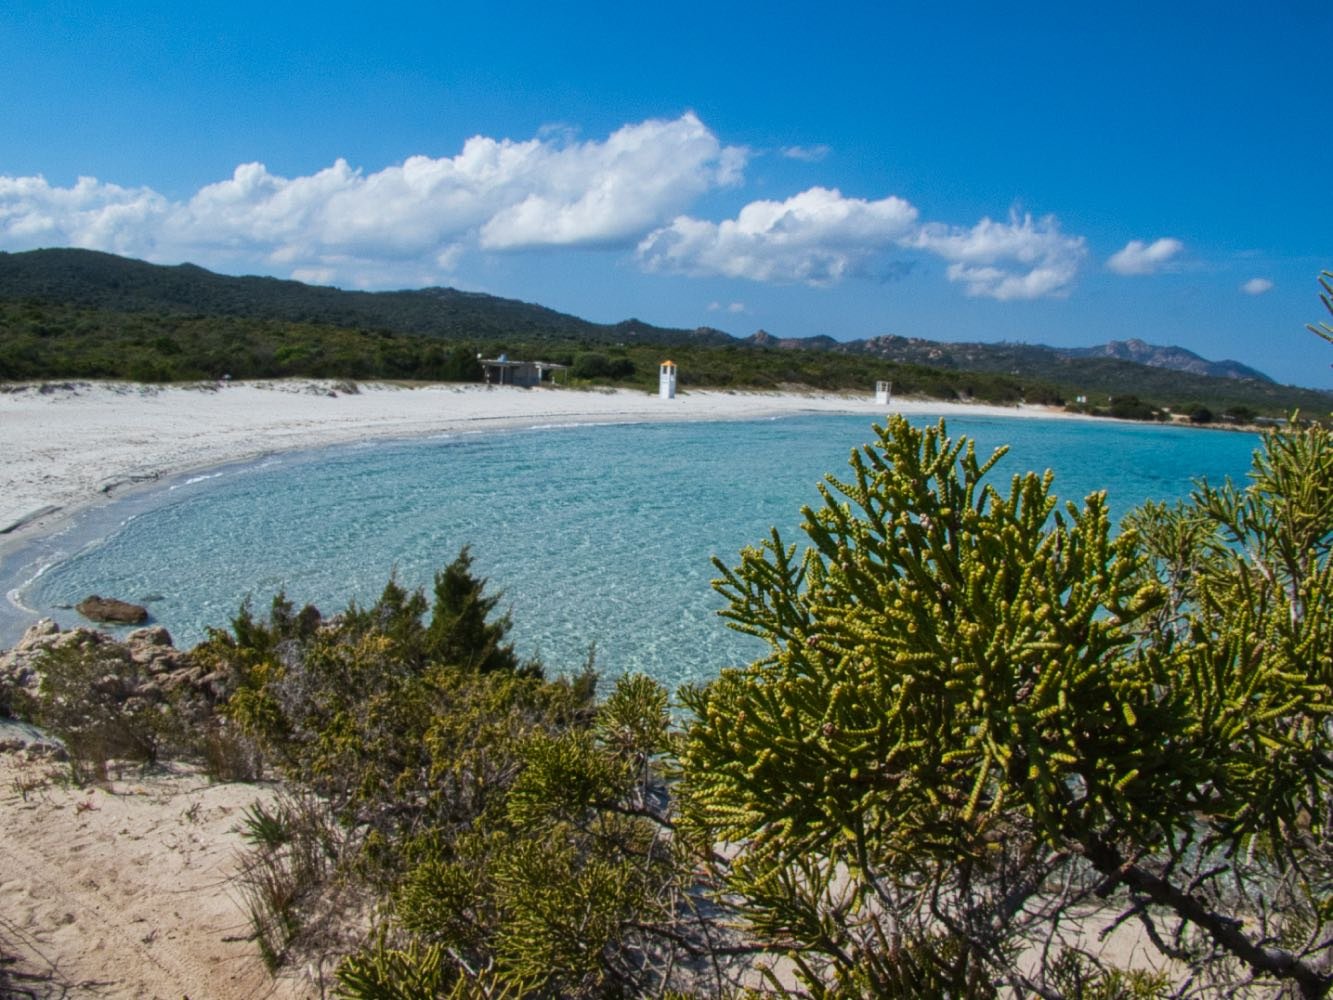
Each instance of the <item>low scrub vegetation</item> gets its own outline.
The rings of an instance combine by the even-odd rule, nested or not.
[[[1318,416],[1328,408],[1328,394],[1265,383],[1205,377],[1123,364],[1111,372],[1019,365],[984,372],[837,350],[766,348],[742,344],[619,342],[575,336],[534,336],[481,327],[471,336],[449,339],[396,330],[334,325],[314,320],[260,319],[239,316],[115,311],[60,302],[0,300],[0,381],[88,378],[119,379],[150,383],[212,382],[221,379],[312,377],[346,380],[367,379],[479,382],[484,378],[478,356],[539,359],[570,366],[560,378],[573,387],[605,384],[655,391],[659,363],[668,356],[678,363],[680,389],[870,391],[877,380],[891,380],[896,394],[1007,405],[1021,403],[1060,406],[1083,395],[1093,401],[1080,407],[1090,412],[1135,419],[1155,419],[1166,411],[1189,413],[1203,401],[1216,412],[1280,415],[1297,408]]]

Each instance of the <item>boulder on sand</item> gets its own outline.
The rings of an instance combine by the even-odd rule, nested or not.
[[[139,624],[148,620],[148,610],[144,606],[127,602],[113,598],[104,598],[97,595],[91,595],[75,606],[76,610],[87,619],[98,622],[110,623]]]

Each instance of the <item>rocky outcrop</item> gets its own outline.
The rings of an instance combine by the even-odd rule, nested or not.
[[[148,621],[148,610],[144,606],[113,598],[104,598],[97,595],[91,595],[75,605],[76,610],[87,619],[97,622],[113,624],[139,624]]]
[[[170,703],[183,719],[203,721],[211,718],[217,705],[228,698],[235,686],[232,674],[197,663],[190,652],[175,649],[168,629],[157,625],[134,630],[121,640],[84,625],[63,631],[52,619],[43,619],[29,628],[13,648],[0,654],[0,689],[23,690],[35,693],[40,685],[44,657],[51,655],[82,655],[96,658],[100,675],[95,683],[99,693],[122,704],[137,699],[150,706]]]
[[[1210,361],[1184,348],[1149,344],[1136,337],[1123,341],[1111,341],[1103,345],[1079,349],[1064,349],[1060,352],[1073,357],[1109,357],[1154,367],[1191,373],[1210,377],[1246,380],[1271,383],[1272,379],[1263,373],[1233,360]]]

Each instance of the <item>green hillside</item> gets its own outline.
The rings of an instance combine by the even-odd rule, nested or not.
[[[534,304],[448,288],[377,292],[349,291],[268,277],[220,275],[191,264],[163,266],[89,250],[61,248],[0,254],[0,301],[28,300],[123,313],[230,317],[381,330],[454,339],[490,339],[517,334],[528,337],[611,341],[633,339],[669,344],[696,339],[726,341],[732,339],[717,331],[688,331],[654,327],[634,320],[612,326],[596,324]]]
[[[192,265],[162,266],[86,250],[53,249],[0,254],[0,379],[109,378],[156,381],[303,376],[474,381],[482,376],[476,356],[501,352],[570,364],[572,381],[653,386],[659,361],[668,353],[679,363],[684,387],[768,388],[802,386],[818,389],[867,391],[876,379],[892,379],[896,391],[946,399],[1067,404],[1121,416],[1149,416],[1161,408],[1204,416],[1303,413],[1325,415],[1333,408],[1333,394],[1250,378],[1222,378],[1034,345],[945,343],[889,336],[843,343],[826,337],[782,341],[762,333],[742,340],[714,329],[676,330],[630,320],[613,325],[597,324],[538,305],[447,288],[383,292],[347,291],[264,277],[228,277]]]

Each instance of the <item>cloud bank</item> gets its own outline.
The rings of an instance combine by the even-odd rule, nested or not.
[[[650,271],[827,285],[853,274],[888,276],[902,271],[901,260],[875,267],[889,253],[918,250],[946,260],[948,280],[964,284],[967,294],[1005,301],[1066,295],[1086,252],[1083,238],[1063,235],[1054,216],[1038,220],[1013,213],[1006,223],[983,219],[969,230],[940,223],[918,223],[918,209],[902,199],[891,197],[876,201],[844,197],[838,190],[815,187],[782,202],[758,201],[746,205],[734,219],[715,223],[683,216],[648,235],[637,247],[642,265]]]
[[[369,174],[340,160],[307,176],[282,177],[257,162],[238,165],[229,178],[203,187],[187,200],[172,200],[147,187],[124,187],[85,176],[66,188],[40,177],[0,177],[0,250],[72,245],[170,263],[188,260],[229,272],[262,270],[308,281],[358,287],[397,287],[437,283],[455,270],[465,256],[560,248],[610,248],[631,252],[647,272],[822,286],[853,277],[900,278],[921,256],[944,261],[948,278],[970,295],[1006,301],[1066,295],[1086,254],[1083,238],[1062,234],[1057,219],[1012,213],[1005,222],[983,219],[971,227],[922,220],[916,207],[896,195],[873,200],[846,196],[834,187],[815,186],[782,200],[751,200],[732,218],[712,221],[687,214],[705,195],[742,184],[749,151],[725,144],[692,113],[674,118],[628,124],[602,139],[580,142],[566,129],[549,129],[526,141],[473,136],[454,157],[417,156]],[[1108,264],[1122,273],[1148,273],[1180,250],[1179,241],[1164,239],[1147,246],[1134,240]],[[827,154],[827,147],[785,147],[782,155],[816,163]]]
[[[0,246],[70,245],[163,260],[193,259],[216,264],[259,259],[274,268],[343,278],[410,260],[445,269],[463,247],[500,251],[545,247],[633,245],[645,231],[671,218],[709,190],[740,182],[746,158],[744,149],[726,146],[691,113],[674,120],[651,120],[621,128],[604,140],[574,143],[551,136],[520,142],[478,136],[468,140],[458,155],[446,158],[415,157],[368,175],[341,160],[311,175],[291,179],[271,174],[261,162],[239,165],[229,179],[202,188],[186,202],[173,202],[147,188],[125,188],[84,177],[69,189],[52,186],[43,177],[0,178]]]
[[[837,190],[815,187],[781,202],[759,200],[746,205],[735,219],[715,223],[683,216],[648,235],[638,246],[639,259],[648,270],[695,275],[718,275],[767,282],[801,282],[815,285],[832,283],[849,275],[872,254],[910,235],[917,217],[916,209],[896,196],[874,201],[843,197]]]
[[[985,218],[969,230],[950,228],[940,224],[926,225],[915,237],[913,245],[936,254],[949,262],[947,273],[950,280],[963,283],[969,295],[988,297],[1003,301],[1066,295],[1086,252],[1084,238],[1063,235],[1053,215],[1035,221],[1029,213],[1020,217],[1015,211],[1004,224]]]

